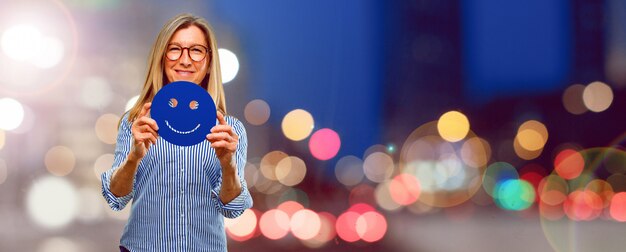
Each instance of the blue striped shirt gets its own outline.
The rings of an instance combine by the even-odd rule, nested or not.
[[[159,137],[155,145],[151,146],[146,155],[140,162],[134,179],[132,192],[125,196],[117,197],[110,192],[110,185],[112,174],[126,159],[131,149],[132,142],[131,123],[127,121],[128,113],[126,113],[119,127],[114,162],[111,169],[101,175],[103,196],[113,210],[121,210],[133,199],[130,216],[124,230],[120,243],[131,251],[227,251],[223,216],[230,218],[238,217],[246,209],[251,207],[253,203],[244,179],[244,168],[246,163],[247,137],[243,124],[234,117],[226,116],[225,120],[239,137],[236,153],[237,168],[242,188],[240,195],[227,204],[223,204],[219,197],[221,185],[221,167],[214,150],[207,140],[193,146],[183,147],[174,145]]]

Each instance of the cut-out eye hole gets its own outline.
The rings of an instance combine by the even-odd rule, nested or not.
[[[171,98],[168,103],[170,107],[174,108],[176,107],[178,102],[175,98]]]
[[[199,107],[199,103],[197,101],[193,100],[194,101],[191,101],[189,105],[190,109],[195,110]]]

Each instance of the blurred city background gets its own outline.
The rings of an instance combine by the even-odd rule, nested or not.
[[[111,167],[119,117],[134,103],[144,81],[148,52],[164,22],[179,13],[188,12],[207,18],[216,32],[229,113],[245,123],[249,140],[245,177],[254,200],[254,207],[235,220],[226,220],[229,251],[550,251],[622,251],[626,244],[626,161],[626,2],[619,0],[525,0],[288,1],[40,0],[1,0],[0,13],[0,251],[116,251],[130,208],[114,213],[102,198],[99,174]]]

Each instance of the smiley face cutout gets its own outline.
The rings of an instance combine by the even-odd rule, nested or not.
[[[213,100],[207,91],[198,85],[191,82],[183,81],[176,81],[168,84],[161,88],[154,98],[152,103],[151,114],[152,118],[156,121],[159,128],[158,134],[165,140],[173,144],[180,146],[189,146],[197,144],[205,140],[206,135],[210,133],[211,128],[216,125],[216,108]]]

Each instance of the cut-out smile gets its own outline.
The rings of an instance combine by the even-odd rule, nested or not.
[[[176,133],[181,134],[188,134],[192,133],[197,130],[200,126],[200,124],[196,124],[198,125],[193,129],[189,131],[180,131],[175,129],[170,125],[168,120],[165,120],[166,124],[169,128],[170,129]]]

